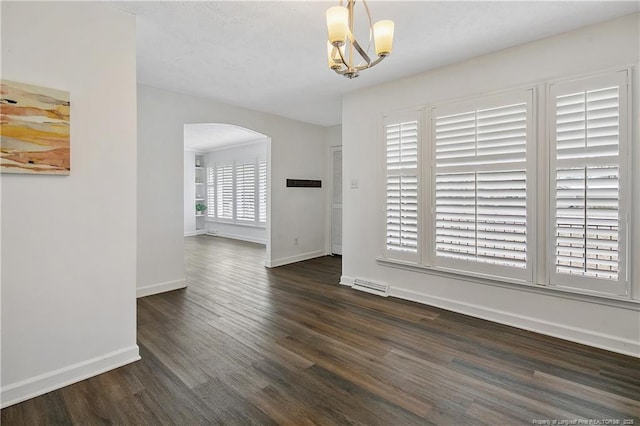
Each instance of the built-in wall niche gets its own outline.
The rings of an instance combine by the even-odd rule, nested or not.
[[[205,230],[205,221],[207,206],[206,170],[205,156],[201,154],[196,154],[194,160],[194,167],[195,171],[194,176],[195,193],[194,206],[194,212],[196,219],[196,224],[195,228],[197,233],[203,233]]]

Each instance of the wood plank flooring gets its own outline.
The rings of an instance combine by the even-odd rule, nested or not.
[[[106,424],[143,425],[250,424],[481,425],[530,425],[542,420],[586,420],[640,425],[640,360],[401,300],[373,296],[338,285],[341,268],[340,257],[325,257],[273,269],[263,268],[264,248],[258,245],[206,236],[186,237],[187,289],[138,299],[138,340],[143,360],[2,410],[1,425],[72,424],[83,425]]]

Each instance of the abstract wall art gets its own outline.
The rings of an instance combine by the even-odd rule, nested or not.
[[[70,105],[68,92],[0,79],[0,172],[5,173],[49,174],[70,175]]]

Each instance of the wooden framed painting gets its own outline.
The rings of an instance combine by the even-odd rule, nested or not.
[[[5,173],[48,174],[70,175],[70,105],[69,92],[0,79],[0,172]]]

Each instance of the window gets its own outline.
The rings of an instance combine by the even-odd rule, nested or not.
[[[218,164],[207,169],[207,190],[208,218],[212,220],[248,225],[264,225],[266,221],[266,161],[255,161],[253,162],[235,162],[231,164]]]
[[[216,196],[215,186],[216,178],[216,167],[207,167],[206,171],[207,185],[207,215],[211,218],[216,216],[216,204],[215,200]]]
[[[532,280],[530,240],[528,234],[531,198],[529,170],[534,165],[531,138],[532,90],[520,90],[506,95],[467,103],[432,108],[432,139],[434,147],[432,189],[434,204],[432,223],[433,233],[433,265],[466,271],[519,279]]]
[[[419,111],[387,115],[383,123],[384,157],[384,260],[422,268],[515,283],[525,283],[607,296],[630,296],[628,237],[631,202],[630,73],[629,69],[586,78],[544,83],[529,89],[519,89],[465,101],[438,104],[424,109],[427,131],[423,139]],[[536,91],[546,101],[536,105]],[[537,122],[535,111],[545,119]],[[548,173],[537,173],[538,168],[547,169]]]
[[[418,151],[419,129],[419,113],[415,112],[404,117],[388,117],[385,121],[386,161],[386,244],[387,257],[402,260],[418,260],[419,225],[418,220]]]
[[[551,169],[552,176],[551,195],[551,285],[570,287],[621,295],[626,295],[628,291],[626,272],[626,227],[627,207],[624,200],[629,198],[626,179],[627,169],[624,159],[628,157],[627,124],[627,72],[623,71],[603,76],[550,85],[549,105]]]
[[[216,166],[216,180],[215,189],[216,193],[215,202],[216,203],[215,216],[218,219],[225,219],[229,220],[233,219],[233,202],[234,198],[233,193],[233,165],[224,165],[222,166]]]
[[[246,163],[244,164],[236,164],[236,190],[235,194],[236,210],[236,219],[242,221],[255,221],[256,209],[255,210],[256,192],[256,188],[255,163]]]
[[[267,190],[267,172],[266,161],[259,161],[258,186],[258,193],[259,215],[258,221],[262,224],[266,224],[267,212],[266,204]]]

